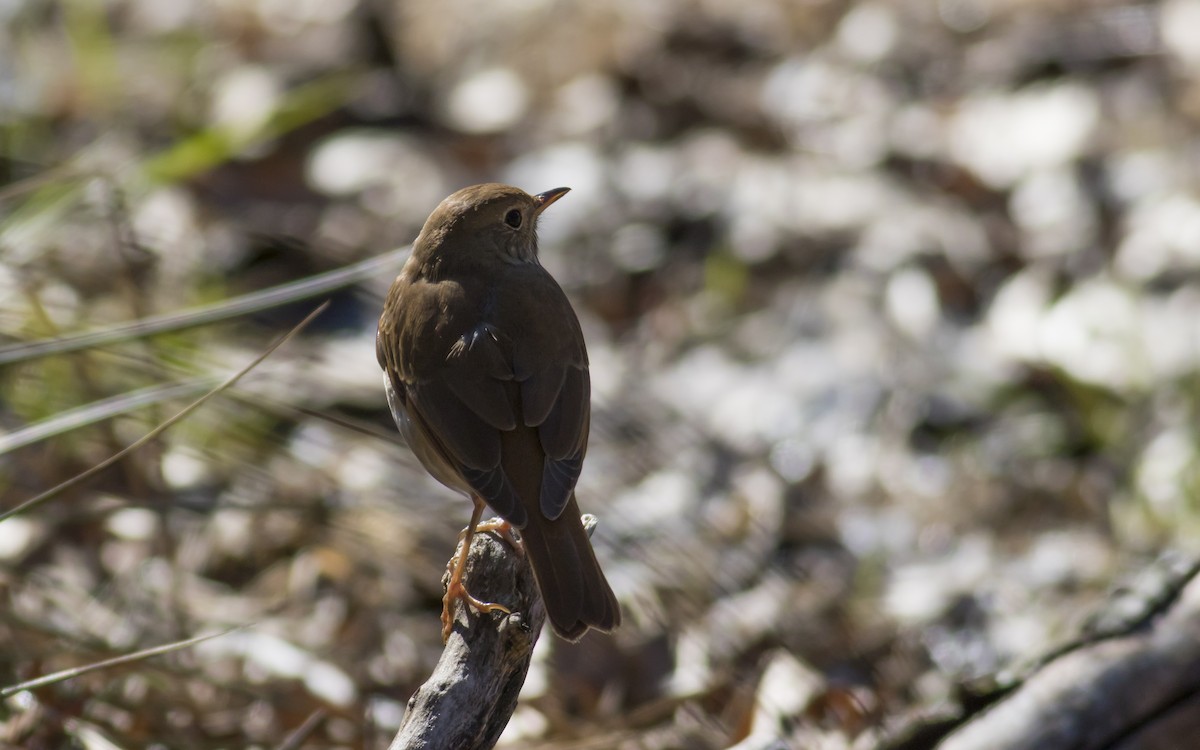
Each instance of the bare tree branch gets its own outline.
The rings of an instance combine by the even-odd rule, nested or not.
[[[506,605],[514,612],[510,616],[497,612],[481,614],[459,602],[456,606],[454,629],[433,674],[411,698],[402,724],[389,750],[432,750],[451,747],[460,750],[484,750],[494,747],[514,710],[530,664],[533,649],[545,621],[545,611],[531,569],[523,553],[494,533],[476,534],[467,563],[465,580],[474,597]],[[585,514],[583,523],[590,534],[596,526],[596,518]]]

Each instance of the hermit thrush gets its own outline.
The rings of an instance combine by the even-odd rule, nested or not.
[[[600,568],[582,524],[574,493],[587,445],[590,417],[590,382],[587,355],[580,325],[562,289],[539,263],[536,229],[538,214],[568,191],[563,187],[535,195],[501,184],[482,184],[460,190],[444,200],[428,218],[400,275],[390,288],[378,327],[377,352],[393,417],[421,464],[440,482],[469,496],[476,506],[443,603],[443,640],[450,634],[454,598],[462,598],[481,611],[506,609],[501,605],[481,602],[468,594],[462,581],[466,554],[486,504],[518,530],[555,632],[569,640],[578,640],[590,627],[609,632],[621,622],[618,603]]]

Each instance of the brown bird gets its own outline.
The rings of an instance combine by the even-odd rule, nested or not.
[[[462,549],[468,550],[486,504],[518,530],[554,630],[565,639],[576,641],[590,628],[611,632],[620,622],[619,605],[600,567],[583,526],[574,493],[586,449],[590,420],[590,382],[586,349],[578,319],[561,288],[539,262],[536,225],[540,213],[569,190],[561,187],[534,196],[504,184],[482,184],[460,190],[442,201],[427,220],[400,275],[389,290],[377,333],[377,358],[384,371],[387,396],[395,420],[421,464],[440,482],[469,496],[475,506]],[[466,553],[455,562],[442,611],[443,641],[450,634],[454,598],[461,598],[480,611],[509,610],[471,597],[462,582]]]

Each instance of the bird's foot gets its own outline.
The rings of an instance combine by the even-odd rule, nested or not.
[[[447,642],[454,623],[454,603],[456,599],[460,599],[467,605],[482,613],[497,611],[507,614],[511,614],[511,610],[505,606],[497,603],[483,602],[471,595],[467,590],[461,579],[454,580],[453,575],[443,598],[443,609],[441,617],[443,643]]]
[[[514,527],[508,521],[497,517],[482,522],[477,526],[476,531],[493,532],[497,534],[515,551],[519,554],[523,554],[524,550],[514,533]]]
[[[523,549],[518,539],[515,535],[512,524],[500,517],[495,517],[481,522],[475,528],[475,533],[482,532],[493,532],[497,534],[515,551],[523,555]],[[465,528],[459,534],[458,539],[461,543],[469,530]],[[455,557],[449,565],[453,565],[458,553],[456,552]]]

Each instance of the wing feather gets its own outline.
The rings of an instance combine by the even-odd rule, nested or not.
[[[522,415],[525,426],[536,427],[544,422],[558,403],[568,368],[561,365],[553,364],[531,374],[521,385]]]

